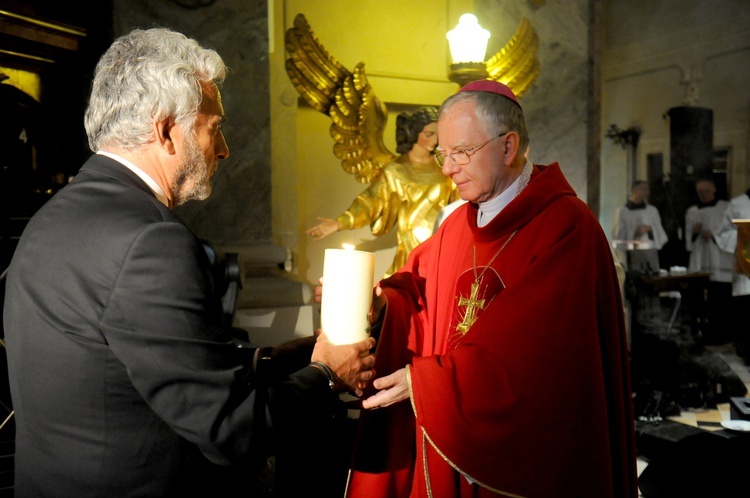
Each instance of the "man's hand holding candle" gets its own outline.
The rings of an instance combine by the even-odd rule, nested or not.
[[[324,332],[320,331],[311,358],[314,366],[321,363],[333,373],[334,390],[339,392],[349,390],[358,396],[362,396],[362,390],[368,381],[374,377],[375,373],[373,369],[375,361],[374,355],[369,352],[375,345],[375,338],[368,338],[352,344],[335,345],[330,342]]]

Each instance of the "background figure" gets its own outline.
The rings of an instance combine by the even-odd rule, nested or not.
[[[316,241],[338,231],[360,228],[369,224],[374,236],[385,235],[396,225],[398,245],[393,261],[385,276],[392,274],[405,263],[410,252],[431,235],[440,211],[444,206],[457,198],[455,186],[451,180],[443,175],[433,159],[432,154],[438,142],[437,127],[437,108],[425,106],[412,113],[403,112],[398,115],[396,125],[396,137],[398,157],[387,165],[373,180],[368,188],[357,197],[347,210],[335,219],[317,218],[322,222],[306,231]]]
[[[290,456],[305,455],[304,465],[285,475],[287,460],[277,461],[277,496],[301,496],[309,486],[326,482],[324,459],[310,457],[308,452],[324,446],[307,444],[324,432],[339,390],[354,391],[371,375],[373,339],[349,346],[332,346],[323,334],[260,350],[239,339],[225,322],[209,259],[202,244],[169,208],[191,200],[203,200],[211,194],[211,176],[230,153],[221,129],[224,115],[219,88],[227,70],[219,54],[172,30],[136,30],[116,40],[98,62],[84,123],[93,154],[72,181],[35,213],[23,233],[8,270],[3,315],[10,387],[16,423],[14,494],[19,498],[35,496],[246,496],[253,493],[254,473],[271,453],[288,443],[300,444]],[[289,442],[287,431],[299,427],[297,440]]]
[[[529,138],[521,105],[507,86],[486,80],[467,84],[441,106],[438,128],[441,142],[434,156],[467,202],[446,218],[432,237],[412,251],[405,266],[376,287],[372,313],[373,328],[378,334],[374,387],[365,391],[348,498],[496,497],[500,496],[608,498],[637,496],[634,426],[626,336],[618,280],[610,246],[598,220],[566,181],[558,164],[534,165],[524,157]],[[549,424],[549,406],[565,406]],[[555,379],[555,389],[548,390],[549,379]]]
[[[667,241],[668,237],[662,225],[659,213],[655,206],[648,204],[650,192],[648,181],[638,180],[632,184],[631,192],[626,205],[617,209],[615,214],[612,237],[616,240],[637,241],[638,248],[647,249],[652,248],[661,249]]]
[[[721,249],[735,256],[732,290],[732,338],[738,355],[744,359],[746,364],[750,358],[750,332],[747,315],[750,308],[750,274],[742,271],[737,263],[737,251],[747,251],[748,247],[740,247],[738,243],[738,230],[732,219],[750,219],[750,188],[744,193],[731,199],[728,207],[725,211],[722,223],[715,236],[717,243]]]
[[[730,337],[730,317],[734,255],[720,249],[714,236],[720,228],[724,218],[724,213],[730,202],[716,198],[717,189],[713,181],[709,179],[697,180],[695,187],[698,198],[698,203],[688,208],[685,217],[685,242],[688,255],[688,272],[710,272],[710,279],[707,299],[708,305],[708,323],[703,338],[704,342],[719,344],[727,342]]]

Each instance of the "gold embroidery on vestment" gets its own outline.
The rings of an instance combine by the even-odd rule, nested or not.
[[[484,268],[481,274],[477,276],[476,255],[476,246],[473,247],[473,268],[475,280],[471,285],[470,295],[468,297],[459,295],[458,298],[458,307],[465,307],[463,314],[459,309],[459,316],[461,316],[461,322],[457,325],[456,330],[464,336],[476,321],[478,317],[479,310],[484,310],[485,302],[484,296],[479,296],[480,287],[484,276],[487,270],[512,239],[518,231],[517,228],[506,240],[499,249],[492,257]]]

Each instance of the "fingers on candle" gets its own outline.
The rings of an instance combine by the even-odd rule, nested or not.
[[[321,304],[322,300],[322,286],[316,286],[314,289],[314,302],[318,304]]]
[[[369,370],[373,368],[374,366],[375,360],[375,356],[373,355],[367,355],[363,357],[363,365]]]
[[[372,355],[372,358],[366,362],[369,364],[370,363],[374,364],[374,356],[371,351],[375,344],[375,338],[368,338],[367,343],[365,344],[369,344],[364,349],[360,349],[359,355],[362,359]]]
[[[360,391],[366,388],[368,381],[372,379],[375,374],[374,370],[370,370],[361,374],[360,377],[361,380],[357,382],[357,391]],[[362,395],[361,391],[358,395],[358,397]]]
[[[323,287],[323,277],[319,278],[319,285],[315,286],[314,285],[313,294],[314,302],[318,304],[321,304],[322,300]]]

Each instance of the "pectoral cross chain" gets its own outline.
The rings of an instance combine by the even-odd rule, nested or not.
[[[461,333],[465,335],[477,319],[477,315],[478,311],[483,309],[485,301],[484,299],[478,299],[478,296],[481,280],[471,284],[471,290],[469,298],[461,297],[460,296],[458,306],[465,306],[466,308],[461,322],[456,329]]]
[[[499,249],[490,259],[480,274],[477,275],[476,246],[473,247],[473,270],[475,282],[471,284],[470,297],[459,296],[458,307],[465,307],[461,322],[457,325],[456,330],[464,336],[478,319],[478,312],[484,309],[485,303],[485,298],[479,298],[480,285],[486,272],[495,260],[513,238],[518,231],[517,229],[511,233]]]

